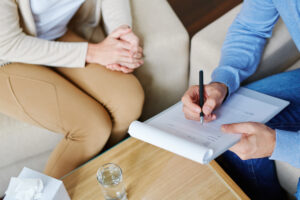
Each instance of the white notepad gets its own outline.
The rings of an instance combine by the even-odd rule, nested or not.
[[[180,102],[174,105],[166,110],[143,123],[135,120],[129,127],[129,133],[131,136],[151,144],[179,155],[203,164],[206,164],[220,155],[240,140],[240,134],[228,134],[221,132],[220,128],[222,124],[242,122],[258,122],[265,123],[271,119],[287,106],[289,102],[244,88],[240,88],[237,92],[232,95],[220,108],[215,111],[217,118],[215,121],[201,125],[201,122],[186,120],[182,111],[182,103]]]

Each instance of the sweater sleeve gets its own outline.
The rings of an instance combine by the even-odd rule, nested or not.
[[[130,4],[129,0],[102,0],[102,7],[101,5],[102,10],[102,14],[105,30],[107,34],[109,34],[117,28],[122,25],[128,25],[132,28],[132,20]]]
[[[41,39],[25,34],[20,26],[20,20],[17,6],[15,2],[10,0],[1,0],[0,3],[0,59],[11,62],[19,62],[31,64],[36,64],[57,67],[85,67],[85,62],[87,50],[87,43],[80,43],[49,41]]]
[[[229,88],[229,95],[238,89],[241,82],[254,73],[259,63],[267,38],[271,37],[273,28],[279,17],[277,10],[274,6],[272,0],[245,0],[242,7],[241,11],[234,21],[229,30],[222,48],[221,59],[218,67],[214,71],[212,75],[212,81],[224,83]]]
[[[295,167],[300,168],[300,132],[295,132],[279,130],[276,130],[276,143],[275,148],[272,155],[271,155],[270,159],[274,160],[278,160],[289,163]]]

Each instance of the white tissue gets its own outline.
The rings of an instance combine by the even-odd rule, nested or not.
[[[41,179],[28,179],[12,177],[9,184],[8,188],[5,194],[6,194],[6,197],[17,200],[37,200],[41,199],[42,193],[43,187],[44,189],[43,183]]]

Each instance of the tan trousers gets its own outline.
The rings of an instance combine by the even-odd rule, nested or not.
[[[113,144],[121,140],[125,135],[129,125],[132,121],[137,119],[141,114],[144,98],[144,92],[138,80],[131,74],[125,74],[108,70],[102,66],[94,64],[89,64],[84,68],[56,68],[55,70],[47,67],[28,64],[14,63],[0,68],[0,111],[15,118],[56,132],[61,133],[65,136],[52,153],[49,159],[44,172],[48,175],[58,178],[61,177],[98,154],[108,141]],[[62,40],[75,40],[72,36],[67,34]]]

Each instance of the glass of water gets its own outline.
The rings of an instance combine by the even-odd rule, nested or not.
[[[120,167],[118,165],[111,163],[107,163],[98,169],[97,175],[97,179],[101,186],[104,196],[106,200],[127,200],[127,196],[125,187],[123,181],[122,171]]]

